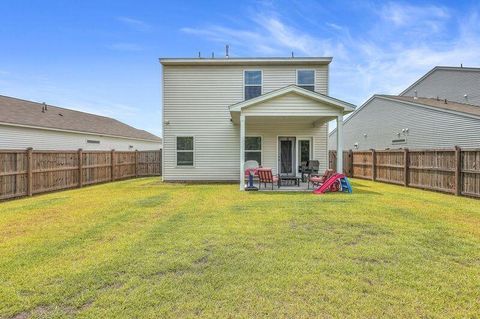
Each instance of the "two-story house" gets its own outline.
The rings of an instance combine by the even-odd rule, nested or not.
[[[480,148],[480,68],[436,66],[398,95],[386,95],[376,94],[369,99],[344,121],[344,148],[361,150],[376,149],[397,149],[402,148],[415,149],[452,148],[456,146],[464,148]],[[329,138],[329,149],[336,150],[336,132],[332,131]]]
[[[298,164],[305,160],[319,160],[321,171],[328,166],[327,144],[328,140],[328,121],[337,120],[338,149],[342,148],[342,135],[343,116],[355,109],[353,105],[328,95],[329,67],[332,57],[312,58],[164,58],[160,59],[163,69],[163,142],[163,181],[240,181],[240,189],[243,189],[244,167],[245,160],[256,160],[264,167],[271,167],[274,174],[298,175]],[[342,160],[340,155],[337,166],[341,172]]]

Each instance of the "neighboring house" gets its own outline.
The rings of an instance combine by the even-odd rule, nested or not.
[[[0,149],[24,149],[30,147],[41,150],[73,150],[81,148],[87,150],[109,150],[113,149],[121,151],[134,150],[153,150],[161,148],[161,138],[142,130],[137,129],[111,118],[72,110],[0,95]]]
[[[461,147],[480,147],[480,106],[475,104],[480,104],[480,68],[436,67],[398,96],[384,95],[374,95],[344,121],[344,149],[363,150],[373,149],[424,148],[451,148],[457,145]],[[329,134],[329,149],[336,150],[336,129]]]
[[[437,66],[426,74],[400,94],[402,96],[421,97],[445,99],[455,102],[476,105],[480,105],[480,68],[460,67],[455,67]]]
[[[198,59],[167,58],[159,60],[163,67],[163,135],[164,139],[163,176],[164,181],[236,181],[243,180],[244,172],[243,167],[245,160],[256,160],[264,167],[271,167],[274,174],[297,175],[300,161],[312,159],[320,161],[320,169],[326,169],[328,165],[327,153],[328,121],[336,120],[341,128],[344,115],[355,110],[353,105],[328,96],[329,58],[232,58]]]

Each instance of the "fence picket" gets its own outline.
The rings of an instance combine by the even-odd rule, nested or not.
[[[350,163],[352,177],[373,180],[417,188],[473,197],[480,197],[480,149],[461,149],[457,147],[453,149],[424,149],[420,150],[410,149],[357,151],[349,150],[347,157]],[[336,155],[336,151],[329,151],[329,158],[330,168],[334,168]]]
[[[42,151],[29,148],[25,151],[19,150],[0,150],[0,200],[5,199],[31,195],[56,190],[80,187],[87,185],[122,179],[144,176],[161,176],[162,150],[121,152],[109,151],[87,151],[80,149],[76,151]]]

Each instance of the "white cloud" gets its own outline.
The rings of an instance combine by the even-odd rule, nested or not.
[[[240,52],[247,49],[247,53],[253,54],[270,55],[278,54],[283,55],[289,55],[292,51],[297,55],[306,55],[311,56],[318,55],[327,56],[332,55],[334,51],[340,54],[343,50],[340,44],[336,44],[330,39],[313,37],[287,25],[274,16],[257,15],[251,18],[255,27],[251,30],[244,30],[215,25],[202,28],[185,27],[180,30],[186,33],[201,36],[202,36],[212,41],[224,44],[231,44],[239,49]]]
[[[143,32],[151,30],[151,26],[147,23],[141,20],[128,17],[117,17],[117,20],[121,22],[131,28],[137,31],[141,31]]]
[[[435,5],[413,5],[395,2],[388,2],[382,6],[379,13],[381,17],[388,22],[390,22],[397,27],[411,27],[416,26],[433,28],[434,31],[438,31],[448,20],[450,18],[450,14],[447,8]]]

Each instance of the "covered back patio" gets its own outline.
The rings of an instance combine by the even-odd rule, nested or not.
[[[285,191],[308,191],[306,179],[302,177],[302,163],[305,168],[305,162],[316,164],[318,173],[322,174],[328,165],[328,122],[336,119],[337,127],[337,149],[343,149],[342,140],[343,116],[354,110],[354,106],[350,104],[322,94],[292,85],[230,106],[230,110],[232,121],[239,129],[240,148],[239,152],[240,174],[240,190],[245,190],[245,162],[254,160],[258,163],[260,167],[270,169],[273,176],[280,180],[273,189]],[[337,165],[338,171],[342,170],[342,159],[339,155]],[[272,189],[271,186],[262,189]],[[259,176],[255,176],[257,181]],[[252,163],[248,162],[247,166]]]

